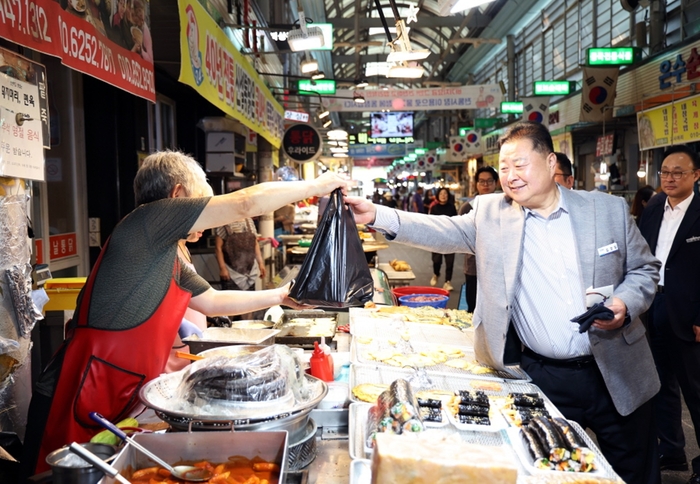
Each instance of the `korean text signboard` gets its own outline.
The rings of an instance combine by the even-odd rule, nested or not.
[[[295,124],[286,129],[283,139],[282,145],[285,155],[295,162],[304,163],[314,160],[322,154],[322,138],[318,130],[313,126],[306,124]]]
[[[263,137],[275,148],[279,148],[284,128],[284,110],[261,80],[253,67],[236,49],[223,31],[196,0],[178,0],[181,31],[180,38],[181,62],[179,81],[192,87],[202,96],[217,107]]]
[[[97,0],[69,0],[65,3],[51,0],[3,0],[0,10],[0,37],[49,55],[59,57],[64,65],[81,72],[90,75],[155,103],[155,93],[152,42],[145,0],[135,0],[128,2]]]
[[[499,107],[502,99],[502,92],[498,84],[491,84],[487,85],[475,85],[444,88],[410,89],[366,90],[361,92],[366,102],[362,104],[354,103],[352,90],[337,90],[335,98],[329,99],[326,106],[329,111],[375,111],[384,109],[402,111],[479,109]]]
[[[637,117],[640,149],[644,150],[672,145],[700,141],[700,95],[696,95],[671,103],[637,113]]]
[[[50,141],[45,67],[7,50],[0,49],[0,123],[0,176],[6,176],[44,181],[44,148]]]

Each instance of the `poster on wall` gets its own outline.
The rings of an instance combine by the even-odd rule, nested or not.
[[[0,49],[0,176],[4,176],[44,181],[44,149],[50,142],[46,73],[44,66],[5,49]]]
[[[700,95],[697,95],[637,113],[639,144],[640,149],[644,150],[692,142],[700,140]]]
[[[150,2],[146,0],[63,0],[59,2],[52,0],[27,0],[23,1],[4,1],[0,13],[0,37],[40,52],[60,58],[63,64],[73,69],[101,80],[155,103],[155,94],[152,41],[150,30]]]

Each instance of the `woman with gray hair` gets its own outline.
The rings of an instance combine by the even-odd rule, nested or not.
[[[142,386],[162,372],[181,321],[188,306],[209,316],[240,314],[279,304],[299,308],[288,296],[289,287],[257,292],[218,291],[177,259],[178,241],[193,233],[224,225],[233,221],[272,212],[280,206],[313,196],[322,196],[339,187],[346,189],[346,181],[330,172],[310,182],[267,182],[228,194],[210,197],[199,197],[207,185],[205,173],[195,160],[179,152],[165,151],[152,154],[145,159],[136,176],[134,186],[138,206],[118,224],[106,243],[79,296],[73,319],[67,324],[65,340],[37,381],[30,407],[22,462],[26,476],[48,469],[44,459],[48,453],[70,442],[87,442],[97,430],[89,416],[89,412],[99,412],[113,423],[133,414],[138,402],[138,393]]]

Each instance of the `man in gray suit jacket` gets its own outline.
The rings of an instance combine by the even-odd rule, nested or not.
[[[504,193],[476,197],[471,213],[460,217],[431,217],[376,207],[363,199],[347,197],[358,223],[368,223],[385,232],[390,239],[432,251],[476,254],[479,291],[474,317],[476,357],[479,361],[500,369],[516,360],[566,417],[594,430],[603,454],[626,483],[659,483],[658,455],[650,399],[659,390],[659,381],[640,316],[651,304],[656,288],[659,266],[631,218],[624,199],[601,193],[570,191],[555,184],[556,158],[548,130],[538,123],[524,122],[513,125],[502,139],[499,163],[500,179]],[[570,319],[586,311],[586,293],[599,293],[613,314],[612,319],[597,319],[584,334]]]

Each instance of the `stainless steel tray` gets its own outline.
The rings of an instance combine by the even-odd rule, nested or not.
[[[431,344],[449,345],[470,348],[474,347],[473,331],[463,331],[453,326],[443,325],[406,322],[398,318],[376,318],[365,316],[360,312],[350,312],[350,331],[353,337],[376,340],[386,341],[390,339],[399,340],[406,337],[410,337],[411,341],[420,341]]]
[[[240,327],[222,328],[214,327],[204,330],[201,338],[195,335],[183,339],[182,342],[188,345],[192,354],[198,354],[208,349],[225,346],[236,345],[269,345],[274,344],[276,335],[281,331],[272,329],[255,329]]]
[[[480,379],[499,380],[531,381],[530,377],[518,366],[510,366],[503,370],[492,370],[493,372],[488,374],[476,373],[467,369],[460,369],[443,364],[423,367],[429,374],[440,373],[452,375],[470,376]],[[365,354],[369,350],[388,349],[396,349],[408,345],[403,340],[399,341],[395,347],[384,341],[374,341],[364,344],[354,336],[351,345],[351,362],[357,364],[379,366],[390,368],[400,368],[388,364],[367,358]],[[426,343],[417,341],[410,341],[410,346],[415,353],[426,351],[431,352],[443,348],[459,349],[465,354],[464,359],[475,360],[473,349],[469,347],[464,347],[447,344]]]

